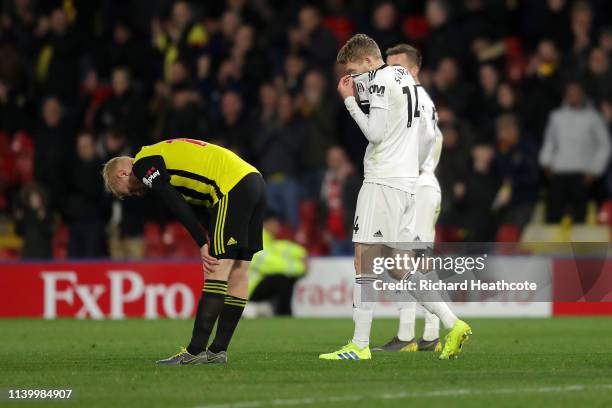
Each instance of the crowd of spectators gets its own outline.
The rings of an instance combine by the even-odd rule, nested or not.
[[[499,224],[527,225],[538,199],[548,202],[546,221],[557,222],[568,213],[577,222],[584,222],[587,199],[601,202],[611,197],[612,177],[609,164],[612,115],[612,2],[601,0],[483,0],[347,1],[224,0],[213,2],[174,0],[3,0],[0,21],[0,210],[24,239],[23,257],[50,257],[51,239],[59,223],[67,225],[69,236],[67,248],[69,257],[142,256],[145,224],[150,221],[166,223],[166,213],[152,202],[113,201],[104,191],[100,174],[101,163],[118,154],[133,154],[143,145],[178,137],[201,139],[228,147],[259,168],[267,181],[270,207],[281,216],[290,234],[305,241],[316,240],[321,252],[349,253],[352,220],[366,142],[334,91],[342,70],[335,60],[338,48],[352,33],[363,32],[375,38],[383,51],[403,41],[412,44],[424,53],[421,82],[437,105],[444,142],[438,173],[444,200],[439,224],[460,230],[452,239],[494,241]],[[304,233],[305,217],[319,229],[319,234]],[[316,202],[316,216],[305,215],[304,203]]]

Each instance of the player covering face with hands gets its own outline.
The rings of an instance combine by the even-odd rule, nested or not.
[[[422,59],[421,54],[419,50],[407,44],[399,44],[386,51],[388,65],[398,65],[409,71],[417,85],[416,91],[420,106],[420,112],[431,112],[432,121],[422,129],[419,135],[419,155],[420,167],[415,196],[416,215],[415,226],[415,234],[426,247],[427,253],[431,253],[435,236],[435,225],[440,211],[441,197],[441,189],[434,172],[440,158],[442,143],[442,134],[437,125],[437,112],[431,99],[419,82],[419,75]],[[415,336],[416,310],[416,303],[411,301],[397,303],[400,321],[397,335],[384,345],[375,348],[371,351],[395,352],[435,351],[439,353],[443,348],[439,340],[439,319],[433,314],[424,309],[425,326],[422,337],[417,340]],[[435,133],[435,139],[430,139],[431,132]]]
[[[369,339],[374,307],[378,294],[374,288],[376,277],[373,273],[371,259],[376,256],[392,256],[407,244],[415,241],[415,193],[420,172],[419,143],[423,133],[434,141],[433,126],[426,121],[432,119],[434,112],[421,112],[418,100],[418,84],[406,69],[400,66],[390,66],[384,63],[379,47],[372,39],[363,34],[357,34],[343,46],[338,55],[338,62],[345,65],[348,74],[340,79],[338,89],[348,111],[359,127],[369,143],[364,158],[364,181],[357,200],[354,224],[355,260],[356,278],[353,290],[353,318],[355,325],[353,338],[347,345],[333,352],[319,355],[322,360],[351,360],[370,359]],[[469,326],[457,318],[444,302],[423,302],[423,307],[440,318],[446,328],[450,330],[440,358],[446,359],[456,357],[471,331]],[[368,98],[369,114],[363,113],[355,98],[355,89]],[[423,276],[418,271],[410,279],[419,279]],[[352,76],[356,76],[359,81],[356,87]]]
[[[148,195],[150,200],[161,200],[176,218],[184,225],[200,248],[205,276],[190,343],[177,354],[169,358],[157,361],[162,365],[226,363],[228,347],[246,304],[248,291],[248,268],[253,255],[262,249],[263,218],[265,211],[265,184],[258,170],[227,149],[198,140],[186,139],[172,139],[142,148],[134,158],[122,156],[111,159],[104,167],[103,175],[107,189],[119,198]],[[209,346],[209,341],[215,322],[217,326],[215,337]]]

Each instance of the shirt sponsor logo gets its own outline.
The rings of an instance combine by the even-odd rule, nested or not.
[[[145,185],[150,188],[152,188],[152,183],[154,179],[160,175],[160,174],[159,170],[155,170],[153,168],[146,173],[147,174],[142,180]],[[154,171],[152,173],[148,173],[152,170]]]
[[[380,96],[384,95],[385,91],[385,86],[373,85],[372,84],[369,88],[370,95],[371,94],[376,94]]]

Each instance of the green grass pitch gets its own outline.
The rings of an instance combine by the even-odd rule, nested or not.
[[[166,320],[80,321],[0,320],[0,388],[74,388],[75,400],[53,403],[52,406],[123,407],[203,407],[250,408],[277,406],[308,407],[328,406],[332,407],[483,406],[576,406],[597,407],[612,406],[612,318],[557,318],[552,319],[468,319],[474,333],[457,361],[438,361],[432,353],[411,353],[376,355],[372,361],[318,361],[317,355],[343,345],[352,333],[352,321],[348,319],[264,319],[241,322],[234,340],[228,366],[196,366],[156,367],[153,361],[173,353],[190,338],[191,322]],[[394,335],[397,322],[391,319],[374,320],[373,343],[378,344]],[[47,406],[39,402],[28,403],[0,402],[8,406]]]

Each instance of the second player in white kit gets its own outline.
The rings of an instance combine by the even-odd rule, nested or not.
[[[338,89],[347,109],[369,142],[364,159],[364,182],[358,198],[354,226],[356,280],[353,289],[353,317],[355,328],[352,340],[337,351],[319,355],[322,360],[351,360],[370,359],[369,341],[374,305],[376,301],[372,265],[361,256],[372,248],[377,255],[386,253],[383,248],[404,248],[400,243],[410,243],[416,239],[415,194],[420,171],[434,145],[436,115],[433,103],[423,104],[418,101],[427,94],[419,91],[420,86],[404,67],[384,65],[378,45],[366,35],[357,34],[344,45],[338,55],[338,62],[344,64],[349,74],[340,79]],[[423,307],[438,316],[450,332],[440,358],[447,359],[457,355],[470,330],[468,325],[457,319],[444,302],[423,302]],[[355,98],[355,93],[366,95],[369,102],[369,115],[363,112]],[[354,83],[351,75],[365,74],[369,76]],[[420,271],[412,275],[422,279]]]

